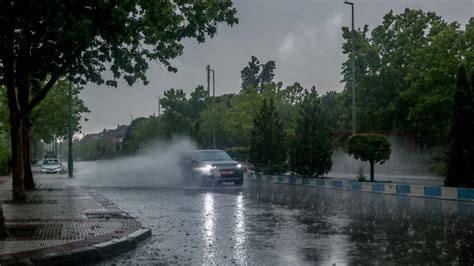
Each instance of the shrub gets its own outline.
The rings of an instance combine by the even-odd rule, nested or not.
[[[354,158],[359,160],[366,161],[370,162],[370,181],[374,183],[374,164],[377,163],[383,164],[387,160],[390,158],[391,150],[391,144],[385,136],[378,134],[355,134],[349,138],[348,145],[348,154],[354,156]]]
[[[363,167],[359,167],[357,177],[357,181],[364,182],[366,181],[366,177],[365,176]]]

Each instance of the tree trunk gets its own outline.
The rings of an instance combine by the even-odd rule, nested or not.
[[[373,182],[374,182],[374,163],[372,160],[370,163],[370,181]]]
[[[5,224],[5,220],[3,214],[3,210],[0,202],[0,240],[2,240],[9,237],[10,235],[8,229]]]
[[[12,182],[13,202],[23,202],[26,198],[24,186],[24,150],[23,139],[22,134],[23,136],[22,124],[23,126],[22,118],[11,118],[11,141],[12,163]]]
[[[25,190],[33,190],[35,189],[35,185],[32,173],[30,161],[30,142],[29,135],[31,124],[28,117],[27,117],[22,120],[23,122],[23,126],[22,128],[23,132],[22,139],[23,137],[24,153],[24,164],[23,162],[25,178],[24,182]]]

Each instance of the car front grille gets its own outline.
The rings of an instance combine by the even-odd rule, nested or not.
[[[215,166],[220,168],[221,169],[234,169],[236,168],[236,164],[212,164]]]

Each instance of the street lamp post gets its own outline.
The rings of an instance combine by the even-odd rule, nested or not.
[[[216,146],[216,124],[215,107],[215,70],[210,70],[212,71],[213,95],[213,147],[215,150]]]
[[[207,86],[208,96],[210,96],[210,65],[206,65],[207,81]]]
[[[160,97],[161,96],[156,96],[158,103],[158,110],[157,117],[159,117],[161,112]]]
[[[207,79],[207,84],[208,94],[210,97],[210,72],[212,72],[212,88],[213,86],[212,93],[213,100],[212,104],[213,122],[213,147],[215,150],[216,146],[216,126],[215,107],[215,70],[211,69],[210,66],[211,65],[206,65]]]
[[[346,1],[343,3],[350,5],[351,5],[352,21],[352,72],[352,123],[352,134],[356,134],[356,101],[355,82],[355,70],[356,72],[355,65],[355,41],[354,20],[354,3],[352,2]]]
[[[69,81],[68,98],[68,174],[69,178],[73,178],[73,153],[72,128],[72,81]]]

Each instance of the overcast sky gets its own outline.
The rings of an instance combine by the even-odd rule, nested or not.
[[[262,62],[276,60],[275,81],[282,81],[285,86],[299,81],[304,87],[315,86],[321,94],[329,90],[340,90],[344,87],[341,83],[341,64],[346,58],[341,49],[342,43],[341,26],[351,26],[350,6],[343,4],[343,0],[234,0],[240,24],[231,27],[222,24],[219,28],[216,36],[202,44],[190,39],[184,42],[184,54],[172,62],[178,69],[178,73],[171,73],[152,61],[148,71],[149,85],[136,84],[132,88],[122,82],[117,88],[92,85],[87,85],[80,96],[92,112],[86,115],[88,122],[82,121],[83,133],[91,133],[113,128],[120,124],[129,124],[131,119],[152,114],[157,112],[157,96],[162,95],[164,91],[170,88],[180,88],[187,92],[192,91],[199,84],[206,85],[205,65],[209,63],[216,73],[216,94],[238,92],[241,83],[240,74],[241,69],[246,66],[253,54]],[[392,9],[397,13],[401,13],[405,7],[435,12],[448,22],[457,21],[464,26],[470,18],[474,16],[474,0],[355,0],[355,25],[359,28],[366,24],[372,29],[381,23],[383,15]]]

